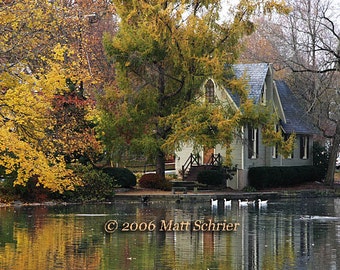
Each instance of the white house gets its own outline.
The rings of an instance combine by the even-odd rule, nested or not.
[[[288,166],[313,165],[312,155],[313,135],[317,133],[316,129],[308,119],[300,104],[286,84],[282,81],[275,81],[273,78],[273,70],[271,65],[267,63],[260,63],[256,64],[237,64],[233,66],[234,72],[237,77],[246,76],[248,81],[249,87],[248,97],[252,99],[257,104],[273,104],[274,110],[278,116],[279,120],[276,127],[281,129],[284,134],[288,136],[294,132],[296,135],[294,151],[287,159],[278,154],[276,147],[270,147],[262,144],[262,135],[260,129],[256,129],[246,126],[243,127],[243,132],[240,138],[234,138],[232,145],[232,152],[231,156],[233,165],[236,169],[232,180],[227,181],[227,186],[236,189],[241,189],[247,186],[247,175],[249,168],[263,166]],[[214,149],[205,149],[198,153],[193,154],[193,149],[189,144],[180,151],[176,153],[176,171],[183,173],[191,168],[188,164],[205,164],[212,162],[211,158],[225,158],[225,151],[220,145],[216,145]],[[239,98],[226,89],[222,89],[216,86],[213,81],[209,79],[205,85],[206,97],[212,100],[217,99],[228,102],[233,106],[239,107]]]

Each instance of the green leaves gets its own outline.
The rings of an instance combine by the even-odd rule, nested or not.
[[[254,109],[247,107],[246,98],[245,83],[237,83],[230,81],[233,90],[239,94],[246,107],[241,109],[241,113],[231,106],[226,104],[209,105],[201,102],[203,82],[212,77],[221,88],[226,86],[230,70],[226,66],[234,63],[241,49],[239,42],[243,35],[251,33],[254,29],[250,18],[262,7],[263,1],[241,1],[234,19],[231,23],[218,21],[221,8],[221,1],[210,0],[200,1],[165,1],[161,0],[147,1],[134,0],[126,2],[113,0],[120,20],[118,32],[112,37],[105,36],[104,41],[107,54],[116,62],[117,86],[124,96],[125,109],[120,112],[102,107],[103,114],[111,115],[115,112],[113,121],[106,126],[126,142],[126,146],[133,142],[141,152],[150,153],[153,149],[156,156],[158,150],[169,152],[180,148],[183,143],[190,142],[197,146],[214,146],[219,143],[228,147],[236,130],[246,122],[245,117]],[[129,125],[133,126],[128,135],[122,132]],[[119,147],[110,142],[110,152]],[[251,119],[260,118],[262,114],[258,114]],[[113,143],[119,138],[112,138]],[[117,104],[122,104],[119,98]]]

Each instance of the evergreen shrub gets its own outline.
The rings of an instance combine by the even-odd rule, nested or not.
[[[206,170],[199,172],[199,174],[197,176],[197,181],[200,183],[208,185],[217,186],[222,185],[225,179],[225,175],[222,171],[218,170]]]
[[[99,170],[90,165],[74,164],[72,168],[76,175],[82,179],[82,186],[76,186],[74,191],[66,191],[62,194],[54,194],[56,198],[68,201],[105,201],[110,200],[114,197],[115,189],[118,185],[117,181],[113,178]]]
[[[124,188],[129,188],[135,186],[137,182],[136,180],[136,176],[133,173],[133,172],[126,168],[111,167],[107,167],[102,169],[103,172],[111,177],[112,177],[117,181],[118,185]]]
[[[303,166],[281,167],[254,167],[249,169],[248,173],[248,177],[249,185],[257,189],[269,188],[278,187],[285,187],[292,186],[307,182],[322,181],[323,177],[323,171],[320,167],[314,166]]]

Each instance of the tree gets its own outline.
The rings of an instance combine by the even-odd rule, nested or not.
[[[102,41],[103,32],[109,32],[114,33],[116,30],[116,24],[114,14],[114,8],[110,1],[104,0],[92,1],[94,0],[80,0],[78,1],[53,1],[54,5],[60,9],[58,15],[62,21],[62,28],[63,34],[67,39],[65,44],[73,50],[77,54],[74,54],[72,60],[79,62],[80,71],[88,73],[87,79],[83,78],[83,84],[86,95],[94,97],[98,92],[102,92],[104,84],[108,84],[114,81],[114,69],[112,66],[112,62],[106,61],[106,58]]]
[[[2,93],[0,100],[0,166],[6,169],[6,174],[16,174],[15,185],[26,185],[28,180],[37,176],[38,184],[55,191],[62,191],[66,189],[72,189],[74,184],[79,182],[77,178],[73,176],[72,171],[66,169],[65,163],[63,157],[55,154],[55,147],[52,142],[48,140],[46,133],[54,124],[51,118],[49,118],[49,110],[53,93],[56,88],[62,89],[64,87],[61,81],[64,77],[56,75],[63,70],[59,67],[53,66],[48,73],[43,74],[37,73],[33,76],[24,72],[18,72],[18,77],[11,77],[9,73],[2,73],[1,89]],[[37,79],[35,76],[39,77],[42,75],[41,79]]]
[[[70,47],[65,46],[67,39],[63,31],[66,22],[59,12],[63,10],[52,1],[7,1],[1,3],[0,13],[1,17],[0,56],[0,144],[0,167],[5,169],[6,174],[16,174],[15,185],[25,185],[29,179],[36,178],[38,184],[55,191],[62,191],[66,189],[72,189],[74,185],[79,183],[79,179],[73,175],[72,171],[67,169],[64,158],[57,153],[56,147],[47,135],[54,125],[54,120],[50,116],[51,102],[55,95],[67,89],[65,79],[83,78],[86,73],[79,67],[79,62],[69,60],[77,58]]]
[[[118,97],[112,100],[111,109],[104,110],[103,115],[115,115],[111,124],[103,128],[105,134],[105,129],[115,130],[114,134],[119,135],[111,145],[119,145],[124,151],[128,148],[138,150],[156,158],[156,172],[164,177],[166,152],[164,145],[175,130],[174,121],[167,121],[175,115],[184,115],[190,110],[203,105],[194,101],[201,95],[201,87],[208,78],[212,77],[219,83],[225,85],[229,81],[227,76],[230,71],[227,64],[231,64],[235,62],[240,52],[239,41],[242,36],[253,32],[252,16],[259,11],[269,13],[275,9],[281,12],[287,11],[284,6],[273,1],[259,1],[251,2],[242,0],[235,9],[233,20],[220,22],[221,1],[166,1],[162,0],[148,1],[113,1],[119,18],[119,26],[117,34],[112,37],[108,35],[103,39],[107,53],[114,61],[117,74],[117,85],[120,92],[112,94],[112,90],[107,90],[112,95]],[[213,140],[213,135],[200,134],[195,142],[202,141],[203,137]],[[235,88],[241,94],[242,90]]]
[[[48,134],[51,140],[56,146],[56,153],[63,155],[67,163],[76,162],[81,162],[85,163],[90,162],[94,164],[101,152],[101,146],[98,140],[97,140],[92,117],[89,117],[94,109],[95,104],[93,100],[84,96],[84,89],[81,81],[79,84],[67,78],[66,83],[69,88],[60,93],[55,95],[52,101],[53,108],[51,110],[51,115],[54,120],[54,124]]]
[[[267,42],[276,54],[266,55],[272,62],[276,63],[276,68],[285,69],[284,75],[289,82],[291,87],[301,98],[305,105],[306,111],[311,117],[322,132],[324,137],[331,139],[332,143],[330,158],[325,182],[329,185],[333,185],[336,158],[339,151],[340,137],[340,117],[338,109],[339,103],[339,84],[340,76],[339,72],[340,54],[339,55],[340,42],[339,15],[333,12],[336,10],[336,1],[332,1],[310,0],[298,1],[290,1],[293,7],[293,11],[288,16],[279,18],[276,23],[265,22],[258,36],[266,37]],[[249,43],[258,44],[253,38]]]

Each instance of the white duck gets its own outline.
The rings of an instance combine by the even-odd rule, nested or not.
[[[238,203],[239,201],[239,207],[244,206],[248,206],[248,200],[244,201],[241,201],[239,198]]]
[[[228,200],[224,198],[224,206],[227,207],[231,207],[231,200]]]
[[[268,200],[263,201],[260,199],[258,199],[258,203],[259,207],[267,206]]]
[[[217,200],[211,199],[211,206],[213,207],[217,207],[218,205],[218,200],[216,199]]]

